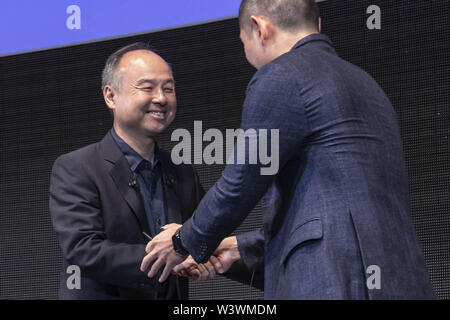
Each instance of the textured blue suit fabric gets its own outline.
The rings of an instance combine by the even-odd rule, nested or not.
[[[300,40],[290,51],[260,69],[254,76],[249,84],[242,114],[242,129],[279,129],[280,171],[275,175],[261,175],[261,166],[253,164],[228,164],[219,180],[205,196],[193,216],[182,226],[181,235],[185,246],[198,262],[205,262],[223,238],[237,228],[260,199],[264,217],[264,230],[238,236],[246,260],[252,268],[261,264],[264,255],[265,299],[422,299],[435,298],[426,268],[423,255],[410,215],[407,174],[396,115],[389,100],[379,86],[366,72],[338,57],[328,37],[320,34],[314,34]],[[381,288],[367,286],[367,281]],[[372,273],[374,266],[381,272]]]

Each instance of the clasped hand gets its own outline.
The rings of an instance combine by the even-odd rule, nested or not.
[[[146,249],[147,254],[142,261],[140,269],[143,273],[148,271],[148,277],[153,278],[164,265],[163,271],[158,281],[164,283],[171,273],[186,277],[196,281],[205,280],[214,278],[216,274],[220,274],[226,272],[236,260],[241,259],[238,251],[236,237],[229,237],[223,240],[207,263],[203,264],[198,264],[190,255],[186,260],[174,251],[172,240],[172,236],[182,225],[172,223],[162,227],[163,231],[153,238],[153,240],[147,244]],[[150,270],[148,270],[151,264]]]

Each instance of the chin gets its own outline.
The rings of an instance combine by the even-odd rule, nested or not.
[[[155,137],[163,133],[167,128],[167,127],[168,126],[160,124],[162,125],[153,125],[145,127],[144,128],[146,135],[153,137]]]

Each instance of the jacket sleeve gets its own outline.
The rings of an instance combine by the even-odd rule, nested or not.
[[[244,233],[237,235],[238,247],[241,256],[241,260],[234,263],[230,269],[222,275],[228,278],[257,288],[263,291],[264,285],[264,236],[262,228],[258,230]],[[193,180],[194,181],[193,192],[191,199],[193,203],[192,211],[190,211],[189,216],[193,213],[205,194],[205,192],[200,182],[198,174],[192,165],[194,177]]]
[[[241,258],[247,269],[252,271],[259,270],[263,269],[264,263],[264,233],[263,228],[260,229],[240,234],[237,235],[238,248]]]
[[[222,275],[228,278],[252,286],[261,290],[264,290],[264,235],[262,227],[261,229],[236,235],[238,244],[238,248],[241,258],[240,260],[235,262],[227,272]]]
[[[103,219],[99,196],[96,186],[80,160],[66,155],[57,159],[53,166],[50,182],[50,192],[49,207],[54,228],[58,237],[63,256],[69,264],[78,266],[81,271],[81,276],[91,278],[109,284],[133,288],[158,288],[157,278],[150,279],[139,269],[142,260],[145,255],[145,244],[115,243],[109,240],[104,232]]]
[[[290,71],[279,65],[272,63],[257,72],[249,86],[243,108],[242,125],[245,135],[238,137],[238,142],[234,148],[234,156],[223,172],[221,177],[205,196],[194,214],[183,226],[181,230],[181,235],[183,242],[190,253],[196,261],[202,263],[206,262],[220,242],[225,237],[238,227],[264,194],[273,182],[278,171],[302,146],[308,132],[307,123],[302,99],[298,84]],[[269,169],[261,160],[261,156],[270,154],[272,158]],[[243,165],[241,161],[236,161],[243,153],[246,157]],[[255,156],[259,156],[260,161],[255,164],[250,163]],[[255,148],[248,147],[260,144],[256,155]],[[260,147],[265,145],[267,149]]]

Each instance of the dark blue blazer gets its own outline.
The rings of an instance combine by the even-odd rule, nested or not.
[[[260,69],[250,82],[243,108],[242,129],[279,129],[279,145],[280,167],[278,174],[270,176],[260,175],[260,165],[228,164],[220,179],[205,196],[191,219],[186,222],[181,231],[182,238],[189,251],[198,262],[205,262],[223,237],[234,231],[260,199],[264,215],[264,234],[257,232],[241,236],[239,240],[247,245],[254,242],[253,250],[242,252],[253,266],[260,265],[264,251],[265,275],[265,298],[270,299],[421,299],[434,298],[422,251],[411,220],[409,203],[408,182],[397,118],[389,100],[377,83],[364,71],[338,57],[328,37],[320,34],[313,34],[299,41],[292,50]],[[379,282],[373,282],[373,268],[379,269]],[[380,289],[365,285],[367,281],[380,284]]]

